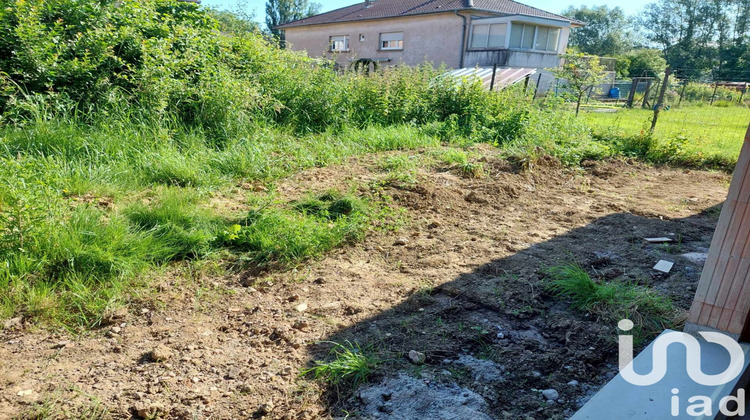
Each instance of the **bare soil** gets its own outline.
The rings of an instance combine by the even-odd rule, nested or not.
[[[292,200],[312,191],[357,188],[362,194],[392,196],[394,208],[403,209],[406,223],[398,232],[373,229],[362,243],[338,250],[321,260],[307,263],[296,270],[257,277],[246,271],[221,276],[179,265],[154,286],[154,295],[144,297],[100,329],[76,336],[41,329],[23,321],[0,332],[0,418],[12,418],[39,404],[55,402],[58,411],[76,419],[97,400],[118,420],[156,415],[174,419],[323,418],[342,415],[389,418],[389,404],[378,405],[370,391],[369,401],[298,376],[314,360],[326,360],[331,345],[325,342],[356,342],[385,358],[372,381],[379,385],[405,374],[432,389],[467,389],[475,406],[492,418],[567,418],[616,371],[615,327],[568,307],[568,303],[545,292],[544,268],[564,262],[578,262],[598,279],[627,279],[654,288],[685,309],[689,308],[702,266],[679,255],[691,252],[706,252],[730,181],[727,174],[645,166],[631,161],[592,162],[583,169],[563,169],[550,159],[527,171],[497,157],[494,148],[480,148],[489,175],[481,179],[466,178],[454,169],[431,166],[420,169],[415,185],[387,184],[375,190],[372,186],[386,175],[376,165],[380,155],[354,159],[341,166],[312,169],[285,180],[276,188],[278,196]],[[672,236],[680,241],[673,247],[644,244],[643,237]],[[651,269],[662,258],[676,263],[668,276]],[[418,366],[405,358],[411,349],[424,353],[427,361]],[[485,360],[495,365],[492,378],[476,372]],[[547,388],[559,391],[558,401],[548,402],[540,393]]]

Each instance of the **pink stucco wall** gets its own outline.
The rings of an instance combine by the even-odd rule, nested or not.
[[[297,51],[306,50],[309,56],[334,58],[340,63],[346,65],[353,59],[364,58],[385,57],[390,58],[392,64],[403,63],[409,65],[418,65],[427,61],[437,65],[442,64],[454,68],[459,66],[461,50],[461,34],[463,19],[451,12],[444,13],[364,21],[286,28],[286,39],[288,48]],[[403,51],[390,50],[384,51],[379,50],[380,33],[403,32]],[[349,52],[335,53],[328,52],[329,36],[349,35]],[[360,42],[360,35],[364,35],[364,40]]]

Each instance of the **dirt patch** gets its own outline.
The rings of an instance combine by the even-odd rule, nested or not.
[[[417,171],[415,184],[383,183],[376,156],[352,160],[341,166],[309,170],[277,185],[277,194],[286,200],[333,188],[392,198],[392,207],[403,209],[405,224],[398,233],[374,229],[363,243],[335,251],[324,259],[289,272],[254,277],[242,273],[221,277],[180,265],[159,283],[154,295],[111,324],[79,338],[35,330],[22,321],[0,333],[0,418],[10,417],[42,401],[55,400],[72,412],[97,400],[117,418],[138,418],[138,414],[155,412],[167,418],[316,418],[376,408],[380,384],[370,388],[373,397],[339,399],[325,386],[297,377],[312,359],[327,360],[330,346],[323,341],[358,342],[386,360],[374,383],[396,381],[427,399],[444,391],[457,399],[469,392],[467,408],[494,418],[566,418],[598,387],[614,375],[617,360],[613,337],[615,327],[569,308],[566,302],[546,294],[544,267],[575,260],[598,280],[625,279],[654,289],[673,300],[678,307],[688,309],[700,276],[701,264],[679,255],[706,251],[729,183],[727,174],[650,167],[622,162],[590,163],[585,170],[567,170],[557,167],[535,167],[534,172],[520,172],[488,148],[482,149],[488,177],[470,180],[457,172],[426,167]],[[660,258],[676,262],[671,274],[663,275],[650,269]],[[643,243],[643,237],[670,236],[677,241],[669,247]],[[425,365],[414,366],[404,357],[411,349],[426,354]],[[558,398],[550,401],[542,391],[556,389]]]

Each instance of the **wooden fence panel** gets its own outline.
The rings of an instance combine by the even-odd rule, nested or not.
[[[707,327],[723,331],[747,341],[750,339],[750,276],[750,126],[733,176],[727,200],[724,204],[711,245],[709,253],[688,319],[689,325]]]

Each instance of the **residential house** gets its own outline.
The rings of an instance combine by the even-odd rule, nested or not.
[[[571,28],[580,27],[584,23],[510,0],[367,0],[364,2],[288,23],[277,27],[284,30],[288,48],[306,52],[312,57],[327,57],[344,66],[359,59],[369,59],[383,63],[415,65],[428,62],[453,68],[497,65],[503,67],[543,69],[560,66],[560,55],[566,51]]]

